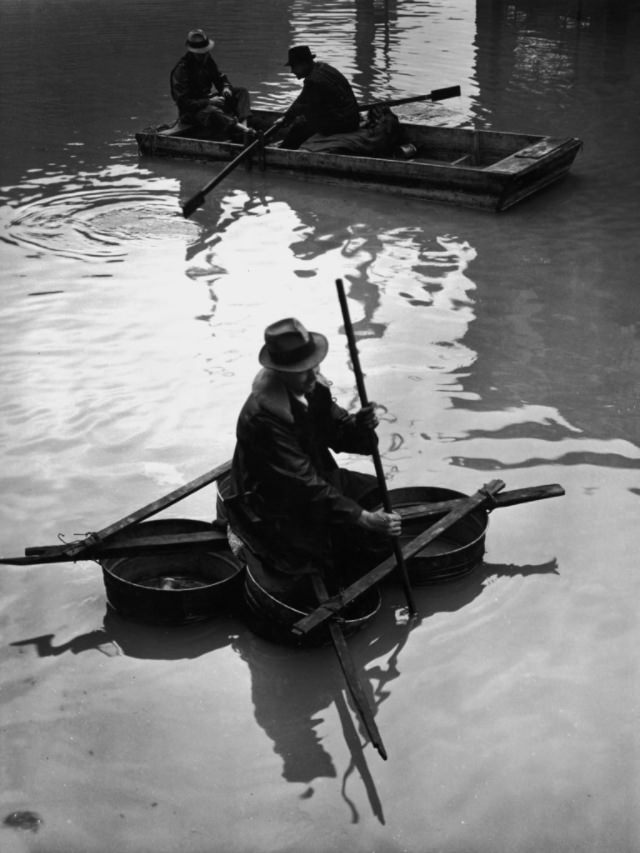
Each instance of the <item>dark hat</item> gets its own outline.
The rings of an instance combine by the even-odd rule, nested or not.
[[[286,372],[302,372],[319,364],[326,356],[328,349],[328,342],[326,337],[320,333],[309,332],[300,321],[294,318],[287,318],[269,325],[265,330],[264,335],[265,345],[260,349],[259,360],[263,366],[273,369]]]
[[[214,42],[208,38],[205,32],[200,29],[196,29],[189,32],[185,43],[189,52],[200,54],[209,52],[214,46]]]
[[[291,47],[288,51],[288,61],[284,64],[287,66],[292,66],[301,63],[312,62],[316,54],[312,54],[309,47],[305,45],[302,46],[297,46]]]

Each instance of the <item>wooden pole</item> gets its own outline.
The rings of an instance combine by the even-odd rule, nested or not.
[[[368,400],[353,328],[351,321],[342,279],[336,279],[336,285],[339,299],[353,368],[361,404],[364,407],[368,405]],[[413,597],[407,570],[398,537],[393,537],[393,548],[410,615],[414,617],[417,613]],[[382,501],[385,512],[389,513],[393,512],[386,484],[385,477],[375,435],[371,435],[371,451]]]

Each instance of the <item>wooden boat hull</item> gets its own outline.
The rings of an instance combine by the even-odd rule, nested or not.
[[[259,157],[262,167],[311,180],[383,191],[399,195],[495,211],[503,211],[565,176],[583,143],[577,137],[555,138],[547,136],[431,126],[405,121],[402,126],[406,139],[416,147],[417,155],[410,160],[387,157],[370,157],[283,149],[267,144]],[[140,153],[146,156],[167,156],[209,161],[229,161],[241,152],[242,146],[236,143],[199,138],[190,128],[178,125],[166,130],[147,129],[135,135]],[[268,127],[280,114],[256,110],[257,120]]]

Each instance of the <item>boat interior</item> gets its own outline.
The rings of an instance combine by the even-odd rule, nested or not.
[[[403,133],[402,143],[390,159],[477,169],[486,169],[514,155],[528,158],[541,156],[550,149],[543,144],[546,138],[542,136],[461,128],[439,127],[403,121],[401,125]],[[198,139],[210,138],[205,131],[198,131],[191,126],[177,123],[158,130],[164,135],[172,137]],[[277,113],[253,110],[253,125],[259,130],[266,131],[278,117]],[[269,143],[277,142],[278,134],[269,138]]]

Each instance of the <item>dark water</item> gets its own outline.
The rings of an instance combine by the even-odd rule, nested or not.
[[[389,588],[375,622],[350,642],[373,700],[390,760],[382,762],[357,728],[330,651],[299,654],[255,639],[239,620],[225,618],[171,632],[126,622],[106,611],[100,569],[89,563],[2,569],[0,713],[4,778],[0,815],[37,814],[37,834],[10,822],[0,828],[2,851],[318,851],[610,851],[632,853],[638,836],[638,575],[640,302],[638,296],[639,4],[590,0],[483,2],[334,0],[325,3],[80,0],[3,0],[0,4],[0,187],[2,218],[0,549],[6,556],[102,527],[230,457],[237,413],[248,390],[266,323],[293,314],[330,338],[326,371],[342,404],[356,405],[333,279],[346,281],[369,395],[381,403],[380,447],[391,486],[438,485],[467,493],[498,476],[511,488],[559,482],[565,497],[493,512],[484,566],[466,580],[416,591],[421,621],[408,632],[400,590]],[[431,106],[409,105],[403,114],[435,123],[581,137],[585,145],[565,182],[499,216],[237,170],[189,222],[180,217],[179,202],[207,183],[215,166],[138,158],[133,133],[174,118],[167,77],[194,25],[214,35],[218,62],[262,107],[284,107],[300,86],[284,66],[289,45],[302,42],[349,74],[361,101],[461,84],[462,97]],[[172,510],[172,515],[210,519],[215,496],[207,489]],[[343,464],[370,471],[364,459],[345,458]]]

